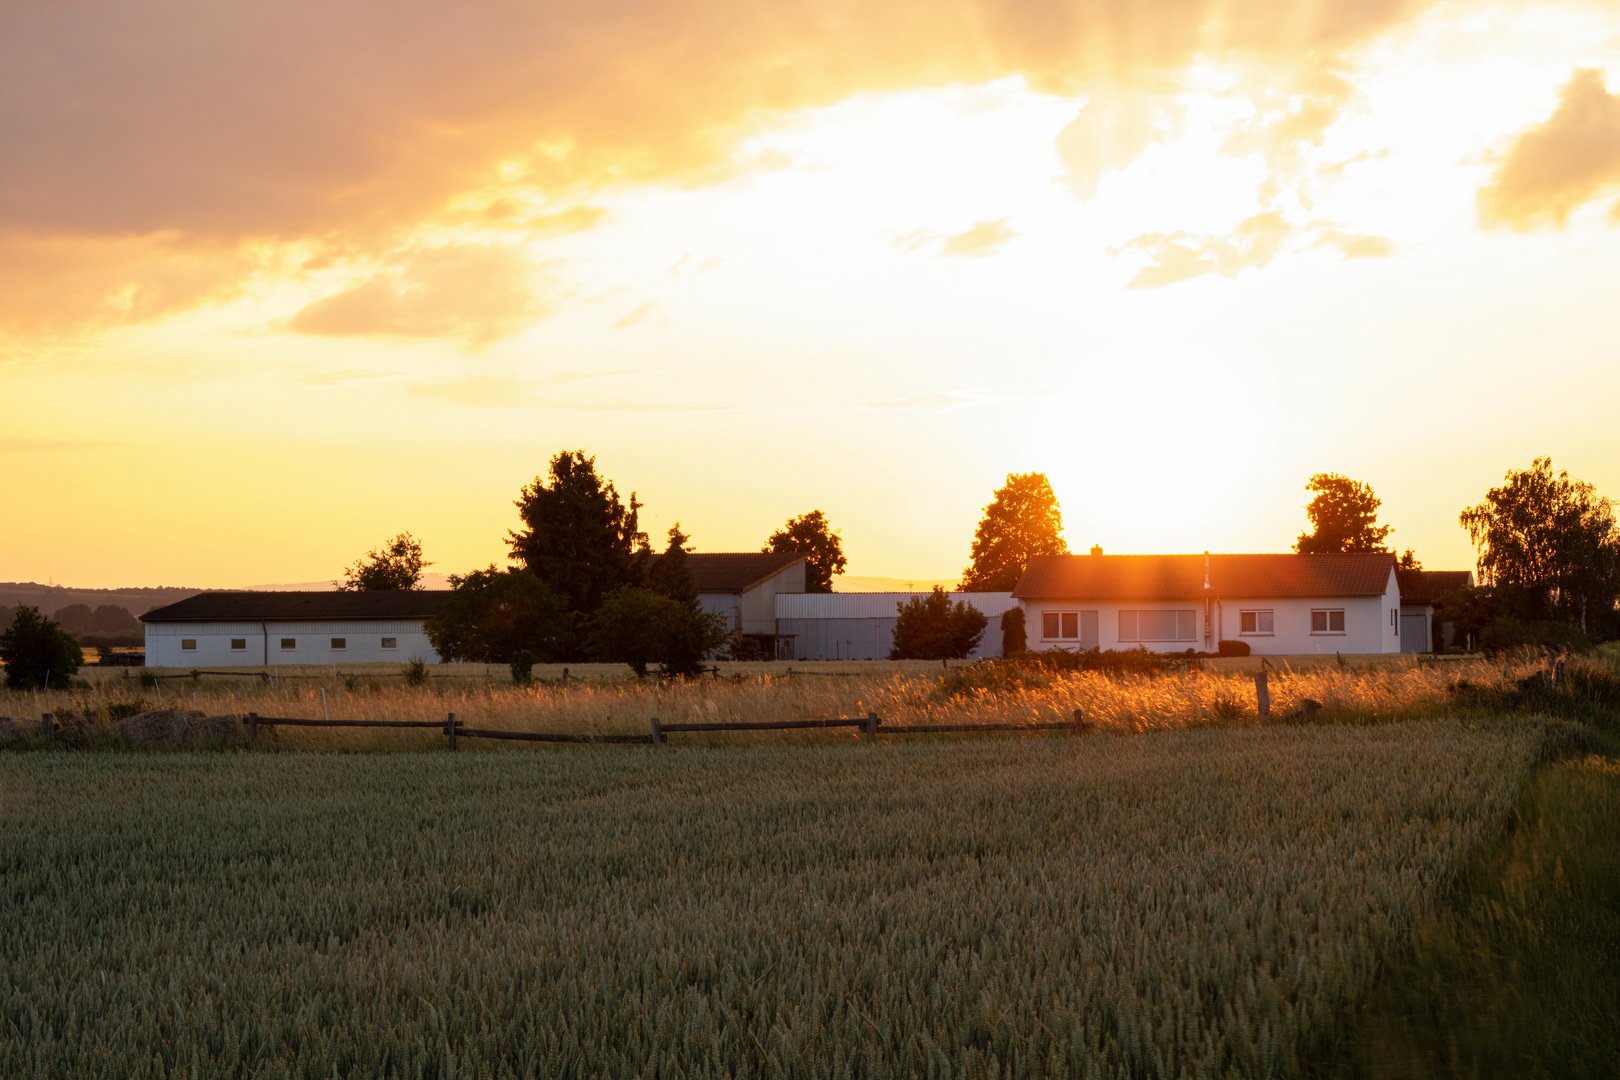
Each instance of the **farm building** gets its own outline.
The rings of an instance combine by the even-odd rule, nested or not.
[[[707,553],[688,553],[687,560],[698,585],[700,606],[705,612],[722,615],[731,629],[762,641],[768,650],[774,650],[776,631],[774,599],[778,594],[804,594],[807,556],[797,553],[723,552]],[[655,555],[648,566],[655,565],[662,555]]]
[[[447,591],[368,591],[206,592],[143,614],[147,666],[196,668],[290,664],[331,664],[422,659],[433,664],[439,660],[422,628]]]
[[[1398,572],[1402,583],[1401,610],[1401,652],[1406,653],[1429,652],[1453,644],[1455,633],[1450,622],[1437,619],[1437,613],[1443,610],[1442,599],[1446,593],[1475,586],[1473,571],[1403,571]]]
[[[1037,556],[1011,593],[1025,608],[1027,645],[1031,649],[1145,649],[1162,652],[1215,651],[1222,640],[1246,641],[1253,655],[1397,653],[1401,651],[1401,599],[1393,554],[1234,554],[1109,556],[1094,548],[1091,555]]]
[[[892,646],[899,605],[929,593],[889,592],[779,595],[775,599],[777,658],[796,660],[845,660],[886,659]],[[970,656],[974,658],[1001,656],[1000,616],[1005,610],[1019,606],[1011,593],[997,593],[952,593],[952,601],[964,601],[986,615],[989,623],[978,648]]]

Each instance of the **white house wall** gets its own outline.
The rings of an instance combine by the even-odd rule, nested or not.
[[[1391,611],[1399,612],[1398,590],[1394,595],[1326,598],[1219,598],[1210,605],[1209,639],[1205,644],[1205,601],[1122,601],[1029,599],[1024,601],[1027,648],[1034,649],[1073,649],[1082,645],[1078,640],[1043,638],[1044,612],[1095,612],[1098,647],[1104,650],[1123,650],[1141,647],[1154,652],[1214,651],[1220,639],[1239,640],[1248,643],[1252,655],[1273,655],[1398,653],[1400,649],[1399,625],[1391,620]],[[1120,640],[1120,611],[1194,611],[1194,634],[1192,640],[1148,641]],[[1312,610],[1344,610],[1344,632],[1312,632]],[[1242,633],[1241,613],[1246,610],[1272,611],[1272,633]]]
[[[325,620],[236,623],[149,623],[145,625],[146,665],[152,667],[207,668],[238,666],[404,662],[417,658],[436,664],[440,660],[423,630],[423,619],[393,620]],[[383,648],[383,638],[394,638],[394,648]],[[233,639],[245,642],[245,649],[232,648]],[[333,638],[342,639],[344,648],[333,648]],[[282,648],[283,638],[294,642],[292,649]],[[183,647],[187,641],[195,644],[191,649]]]
[[[806,562],[800,561],[741,594],[739,600],[741,628],[745,633],[766,635],[775,634],[775,597],[780,594],[804,594]]]

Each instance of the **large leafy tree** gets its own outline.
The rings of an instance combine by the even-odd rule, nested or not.
[[[988,625],[987,616],[964,601],[952,602],[949,595],[937,584],[929,595],[916,597],[897,605],[898,615],[889,659],[964,659],[979,643]]]
[[[1032,472],[1025,474],[1007,474],[1006,485],[994,492],[993,502],[985,507],[972,544],[970,565],[964,570],[959,590],[967,592],[1003,592],[1012,590],[1034,556],[1069,553],[1062,533],[1062,517],[1057,499],[1044,473]]]
[[[41,613],[38,608],[24,605],[16,609],[7,629],[0,636],[0,660],[6,665],[6,686],[13,689],[41,689],[56,685],[65,686],[84,662],[82,650],[75,638]]]
[[[573,658],[574,628],[565,600],[524,569],[499,569],[492,564],[486,569],[451,577],[452,590],[425,625],[427,636],[444,662],[510,663],[522,651],[533,655],[529,663],[562,661]]]
[[[1488,491],[1483,501],[1462,511],[1460,519],[1478,553],[1477,567],[1482,580],[1496,590],[1499,599],[1519,607],[1519,614],[1528,619],[1557,619],[1587,629],[1589,616],[1602,614],[1605,624],[1613,620],[1620,583],[1620,533],[1612,500],[1598,495],[1591,484],[1572,478],[1566,470],[1554,471],[1549,457],[1537,457],[1529,469],[1508,471],[1503,484]]]
[[[608,593],[626,585],[640,585],[642,558],[649,551],[647,535],[639,530],[638,513],[641,506],[633,491],[627,505],[620,498],[613,483],[597,474],[595,459],[580,451],[564,451],[551,458],[548,473],[522,488],[516,504],[524,528],[507,534],[511,557],[566,600],[569,611],[582,614],[594,612]]]
[[[838,530],[833,530],[822,511],[817,509],[790,519],[768,538],[761,551],[801,553],[807,555],[806,593],[832,593],[832,577],[845,573],[847,564]]]
[[[433,564],[424,560],[421,543],[407,531],[400,533],[377,549],[372,550],[343,571],[344,580],[334,583],[341,591],[382,591],[419,589],[423,568]]]
[[[1312,531],[1300,534],[1293,549],[1300,554],[1336,553],[1372,553],[1389,551],[1385,542],[1394,527],[1377,525],[1377,512],[1382,503],[1369,484],[1334,473],[1323,473],[1312,476],[1305,488],[1314,494],[1306,509]]]

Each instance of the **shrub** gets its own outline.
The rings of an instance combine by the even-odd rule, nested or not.
[[[566,660],[573,646],[572,624],[564,599],[533,574],[523,570],[498,570],[493,564],[486,569],[451,577],[452,591],[425,625],[427,636],[444,662],[511,663],[518,650],[527,650],[543,661]]]
[[[403,667],[404,682],[408,687],[421,687],[428,684],[430,677],[424,658],[416,657],[409,660]]]
[[[1483,652],[1494,654],[1524,647],[1582,652],[1590,649],[1590,640],[1579,628],[1566,623],[1546,620],[1525,621],[1509,616],[1501,616],[1480,633],[1478,645]]]
[[[765,646],[759,638],[736,633],[732,637],[723,658],[735,661],[752,662],[770,659]]]
[[[1002,640],[1001,652],[1003,656],[1013,656],[1024,652],[1027,647],[1025,611],[1021,608],[1011,608],[1001,614],[1000,621]]]
[[[519,649],[512,657],[510,661],[510,670],[513,683],[520,686],[532,684],[533,680],[532,668],[538,661],[538,657],[532,652],[526,649]]]
[[[988,624],[987,617],[964,601],[953,602],[940,586],[935,586],[930,594],[898,605],[898,615],[889,659],[917,659],[932,660],[965,658],[979,643]]]
[[[54,622],[44,617],[36,607],[23,606],[18,608],[8,628],[0,637],[0,660],[6,664],[6,685],[13,689],[47,688],[51,685],[68,686],[85,659],[77,641]]]
[[[1245,657],[1250,655],[1251,651],[1249,643],[1239,640],[1220,640],[1218,645],[1217,655],[1221,657]]]
[[[659,662],[666,673],[691,676],[701,672],[703,657],[726,641],[724,618],[693,610],[681,602],[648,589],[625,587],[611,593],[592,617],[585,648],[594,659],[628,664],[638,677],[644,677],[650,663]]]

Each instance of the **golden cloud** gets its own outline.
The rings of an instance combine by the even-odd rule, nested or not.
[[[287,321],[286,328],[297,333],[330,336],[374,336],[404,338],[459,338],[477,347],[514,334],[550,312],[553,301],[542,291],[541,272],[520,250],[500,245],[451,244],[433,248],[414,248],[394,256],[383,269],[354,286],[310,304]]]
[[[1152,93],[1105,84],[1088,90],[1086,103],[1075,119],[1060,132],[1053,144],[1076,196],[1084,202],[1095,196],[1104,172],[1124,169],[1136,161],[1154,143],[1168,138],[1178,128],[1184,111],[1173,93]]]
[[[1004,218],[999,220],[979,222],[966,231],[946,238],[941,246],[941,254],[947,256],[981,257],[993,254],[1019,234],[1008,226]]]
[[[1558,107],[1544,123],[1519,135],[1490,184],[1479,193],[1479,215],[1483,224],[1523,230],[1545,225],[1562,226],[1572,212],[1620,183],[1620,96],[1610,94],[1600,71],[1579,68],[1564,87]]]
[[[1292,230],[1279,212],[1264,212],[1248,218],[1227,236],[1183,233],[1150,233],[1134,238],[1109,254],[1142,254],[1149,260],[1126,286],[1132,289],[1155,289],[1208,274],[1234,278],[1242,270],[1266,266],[1280,253]]]
[[[944,10],[930,0],[880,0],[850,13],[817,0],[741,5],[717,0],[563,0],[407,6],[360,0],[336,8],[316,0],[249,0],[228,4],[152,0],[139,8],[9,5],[0,15],[0,68],[7,80],[0,118],[0,232],[33,237],[14,269],[22,277],[52,266],[71,302],[50,307],[91,327],[151,319],[239,288],[257,266],[246,250],[325,243],[373,257],[411,241],[427,224],[466,221],[466,206],[488,207],[500,223],[524,220],[522,208],[629,182],[712,175],[743,138],[785,111],[834,103],[851,95],[1024,75],[1037,89],[1073,93],[1096,79],[1130,84],[1207,56],[1270,57],[1285,64],[1360,44],[1405,19],[1427,0],[1326,4],[1297,0],[1149,0],[1108,6],[1073,0],[970,0]],[[307,327],[387,326],[407,336],[427,331],[385,279],[295,319]],[[65,236],[106,245],[119,274],[92,259],[54,265],[48,248]],[[588,226],[587,211],[545,211],[531,223],[540,232]],[[1127,153],[1139,140],[1129,118],[1101,126]],[[0,321],[29,321],[25,302],[3,293]],[[1114,152],[1070,148],[1082,176]],[[126,240],[160,236],[161,245]]]

